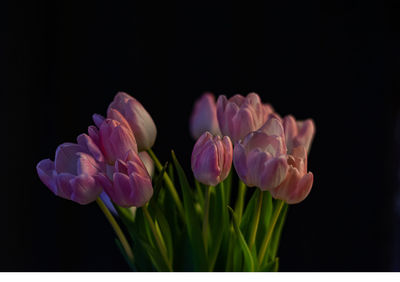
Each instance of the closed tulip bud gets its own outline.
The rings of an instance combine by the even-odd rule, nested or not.
[[[288,155],[287,161],[289,166],[287,175],[284,181],[277,187],[269,191],[274,198],[283,200],[289,204],[294,204],[298,203],[302,201],[307,197],[310,192],[313,182],[313,174],[310,172],[307,173],[307,154],[306,150],[304,146],[301,145],[292,149],[292,155]]]
[[[99,131],[99,144],[104,156],[107,163],[112,164],[118,159],[124,159],[127,153],[131,150],[137,152],[137,146],[135,138],[131,130],[123,125],[119,122],[115,120],[110,119],[106,119],[101,125]]]
[[[192,114],[190,118],[190,131],[194,139],[198,139],[203,133],[207,131],[214,135],[221,135],[219,128],[216,110],[216,105],[214,96],[210,93],[205,93],[201,98],[196,101]]]
[[[266,115],[265,112],[266,109],[262,103],[259,96],[253,92],[244,97],[241,95],[235,95],[228,100],[224,95],[219,96],[217,102],[217,115],[220,129],[222,134],[230,137],[234,143],[244,138],[247,134],[260,128],[265,122]]]
[[[244,139],[236,144],[234,150],[234,165],[240,179],[248,186],[254,186],[258,187],[262,190],[270,190],[278,186],[285,179],[288,168],[286,150],[282,124],[278,119],[272,118],[259,130],[248,134]]]
[[[289,154],[292,152],[293,148],[301,145],[305,147],[307,153],[309,152],[313,138],[315,134],[315,127],[314,123],[312,119],[308,119],[304,121],[296,121],[294,117],[289,115],[284,118],[283,123],[286,138],[286,142]]]
[[[137,152],[133,151],[130,151],[129,156],[129,160],[125,162],[119,158],[115,163],[112,172],[108,172],[109,176],[102,174],[95,175],[96,180],[102,185],[107,194],[113,202],[123,207],[131,207],[133,206],[138,207],[142,206],[150,200],[153,194],[153,190],[151,178],[146,169]]]
[[[157,132],[156,127],[153,120],[150,115],[145,109],[139,101],[127,94],[123,92],[118,92],[114,98],[113,102],[108,106],[107,117],[115,119],[115,114],[112,109],[118,111],[125,119],[133,132],[136,139],[139,151],[150,149],[153,145],[155,141]]]
[[[46,159],[39,162],[36,168],[40,179],[54,194],[60,197],[74,201],[80,204],[87,204],[94,201],[99,196],[102,191],[102,187],[96,183],[94,176],[99,170],[96,161],[89,153],[87,149],[77,144],[69,143],[64,143],[57,148],[56,154],[54,162],[49,159]]]
[[[214,186],[226,179],[231,169],[233,152],[232,145],[230,138],[226,136],[222,138],[219,136],[212,136],[209,132],[205,132],[197,141],[192,152],[191,162],[192,170],[196,179],[203,184]]]

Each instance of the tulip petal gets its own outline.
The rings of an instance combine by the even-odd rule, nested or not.
[[[57,191],[56,180],[56,174],[54,162],[49,159],[44,159],[38,163],[36,167],[39,177],[44,184],[45,184],[55,195]]]
[[[61,173],[57,175],[56,180],[57,186],[57,190],[55,194],[60,197],[67,199],[71,199],[72,189],[70,182],[74,177],[75,179],[75,175],[68,173]]]
[[[97,114],[93,114],[92,118],[95,124],[98,128],[100,128],[105,119],[102,115]]]
[[[92,139],[91,137],[86,134],[82,134],[77,137],[77,142],[83,149],[84,147],[85,152],[89,153],[99,162],[103,162],[104,160],[103,154],[102,153],[97,145]]]
[[[77,170],[77,161],[79,157],[77,153],[82,152],[83,148],[77,144],[69,143],[64,143],[59,146],[56,151],[55,162],[55,168],[57,172],[58,173],[65,172],[73,174],[76,174]]]
[[[82,174],[78,176],[71,179],[70,182],[72,188],[71,199],[72,200],[81,204],[84,205],[95,201],[102,191],[101,186],[97,185],[95,179],[87,174]]]

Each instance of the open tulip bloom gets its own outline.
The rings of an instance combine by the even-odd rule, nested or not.
[[[187,176],[173,151],[169,161],[161,162],[151,148],[155,142],[157,133],[156,126],[151,116],[139,101],[125,93],[119,91],[109,106],[105,117],[98,114],[93,115],[94,125],[89,125],[88,134],[79,135],[76,143],[64,143],[57,148],[54,161],[47,159],[40,161],[36,167],[40,180],[56,195],[83,205],[96,202],[116,233],[116,244],[132,270],[137,271],[277,271],[279,264],[277,253],[281,234],[289,204],[296,204],[304,200],[310,192],[313,182],[313,174],[307,170],[307,160],[315,130],[314,122],[310,119],[298,121],[291,115],[281,118],[273,109],[271,105],[263,103],[257,93],[251,93],[246,96],[238,95],[228,98],[222,94],[216,101],[212,93],[206,93],[196,102],[190,121],[191,134],[196,140],[191,157],[191,163],[194,179]]]

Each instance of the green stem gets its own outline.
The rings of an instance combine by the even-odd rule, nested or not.
[[[258,198],[256,213],[255,214],[252,218],[252,220],[250,228],[249,245],[249,249],[251,250],[254,245],[256,237],[261,212],[263,199],[263,193],[260,189],[259,191],[256,191],[259,193]]]
[[[179,213],[183,221],[185,217],[184,214],[183,206],[176,189],[172,181],[167,173],[164,173],[163,177],[168,189],[170,192],[172,197],[175,202],[176,205]],[[151,149],[147,150],[147,151],[153,160],[158,171],[161,172],[163,168],[163,167],[158,159],[154,153]]]
[[[133,263],[134,259],[133,253],[129,244],[126,238],[118,224],[113,216],[109,210],[105,205],[102,200],[98,197],[96,201],[102,211],[114,230],[117,236],[120,241],[123,248],[124,248],[125,252],[129,259],[130,259]]]
[[[171,270],[172,272],[172,267],[168,259],[166,246],[165,245],[162,238],[160,237],[160,233],[158,232],[149,212],[146,205],[142,207],[143,211],[144,214],[150,226],[150,228],[155,238],[156,242],[156,243],[165,262],[170,272]]]
[[[213,186],[207,186],[205,192],[205,201],[204,212],[203,223],[203,227],[202,231],[203,239],[205,250],[206,256],[208,253],[208,248],[207,241],[209,224],[208,219],[209,221],[209,209],[210,203],[211,187]]]
[[[244,182],[240,180],[239,179],[239,183],[237,199],[235,205],[235,212],[237,217],[237,221],[240,226],[243,211],[244,205],[244,201],[246,190],[246,186]]]
[[[260,250],[258,257],[259,263],[262,263],[263,259],[264,261],[265,254],[271,239],[272,235],[273,232],[280,213],[285,203],[284,201],[280,200],[278,200],[276,209],[275,209],[270,227],[269,226],[268,232],[261,245]]]

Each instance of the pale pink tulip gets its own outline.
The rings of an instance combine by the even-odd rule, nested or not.
[[[191,162],[192,170],[196,179],[203,184],[215,186],[227,177],[231,169],[233,152],[231,140],[228,136],[221,137],[217,135],[213,137],[209,132],[205,132],[197,141],[192,152]]]
[[[41,160],[37,166],[37,173],[44,184],[57,196],[74,201],[80,204],[87,204],[94,201],[100,194],[103,189],[94,179],[94,175],[98,173],[100,169],[96,161],[91,155],[93,152],[100,160],[102,157],[101,153],[91,140],[85,140],[88,136],[81,135],[78,142],[83,145],[68,143],[64,143],[57,148],[54,162],[49,159]]]
[[[127,155],[125,161],[118,159],[113,167],[108,166],[107,174],[99,174],[95,176],[96,180],[102,185],[107,194],[113,202],[123,207],[131,207],[133,206],[138,207],[142,206],[150,200],[153,194],[153,190],[151,178],[145,166],[141,160],[137,152],[131,150]]]
[[[154,173],[154,162],[150,156],[146,151],[141,151],[143,152],[139,152],[139,156],[146,168],[146,169],[151,177],[153,177]]]
[[[304,121],[296,121],[294,117],[288,114],[283,120],[283,124],[285,132],[286,142],[289,154],[292,152],[293,148],[301,145],[305,147],[307,153],[309,152],[310,148],[315,132],[315,127],[314,123],[312,119],[308,119]]]
[[[137,146],[135,138],[131,130],[119,122],[115,120],[109,119],[105,119],[103,123],[101,124],[98,135],[99,137],[99,145],[101,149],[108,164],[113,164],[118,159],[124,159],[127,153],[131,150],[137,152]]]
[[[150,115],[142,105],[140,102],[126,93],[122,92],[118,92],[114,98],[113,102],[109,105],[107,113],[108,118],[116,119],[116,114],[112,112],[112,108],[113,109],[119,112],[125,119],[129,125],[135,136],[139,151],[150,149],[153,145],[155,141],[157,132],[156,127],[153,120]],[[118,118],[117,120],[121,122]]]
[[[215,98],[213,94],[209,93],[205,93],[202,97],[195,102],[194,108],[192,114],[190,118],[190,131],[194,139],[198,139],[203,133],[207,131],[214,135],[221,135],[219,128],[217,116]]]
[[[307,197],[310,192],[313,182],[313,174],[310,172],[307,173],[307,154],[306,150],[304,146],[300,145],[292,149],[292,154],[288,156],[287,162],[289,166],[288,172],[286,177],[284,181],[277,187],[269,191],[274,198],[283,200],[289,204],[294,204],[298,203],[302,201]]]
[[[270,118],[260,130],[249,133],[244,139],[235,145],[233,162],[239,177],[246,185],[251,187],[255,186],[263,190],[270,190],[278,186],[285,179],[288,168],[285,142],[282,124],[278,119]]]
[[[255,93],[251,93],[244,97],[238,94],[228,99],[223,95],[219,96],[217,102],[217,115],[220,129],[223,135],[229,136],[234,143],[244,138],[249,133],[258,129],[265,123],[266,113],[265,114],[266,109],[262,103],[259,96]]]

